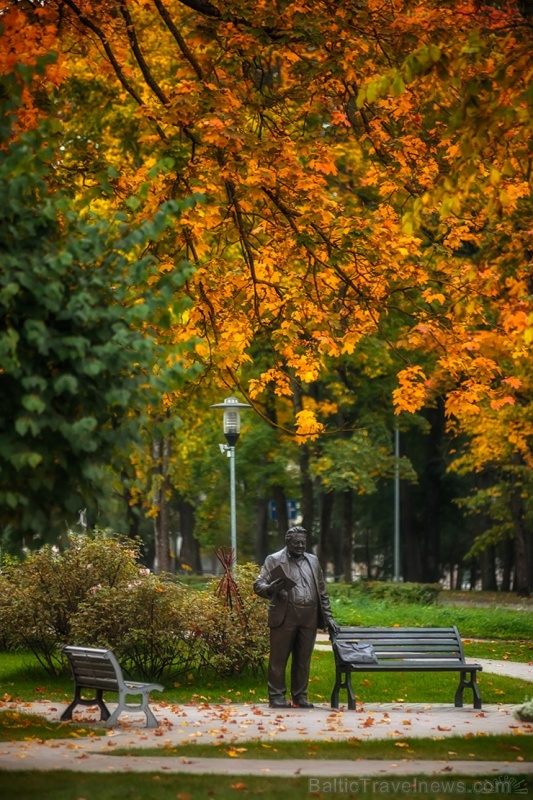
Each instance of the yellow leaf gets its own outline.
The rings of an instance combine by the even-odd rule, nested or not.
[[[297,436],[313,440],[317,438],[320,433],[324,430],[324,425],[317,420],[313,411],[307,410],[302,410],[296,416],[296,430]]]

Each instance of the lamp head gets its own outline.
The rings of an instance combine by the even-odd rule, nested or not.
[[[223,428],[225,437],[230,447],[234,447],[240,435],[240,417],[239,408],[251,408],[249,404],[239,402],[236,397],[228,397],[221,403],[211,405],[211,408],[221,408],[224,410],[223,419]]]

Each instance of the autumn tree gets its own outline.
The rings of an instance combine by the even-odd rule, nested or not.
[[[205,342],[194,354],[229,376],[245,364],[252,340],[267,335],[273,346],[276,362],[249,388],[253,396],[272,383],[289,395],[291,375],[305,383],[316,379],[327,357],[351,351],[365,335],[379,331],[387,314],[397,313],[403,318],[410,347],[436,345],[435,381],[447,376],[458,385],[447,404],[475,402],[477,392],[504,398],[496,363],[470,343],[484,316],[483,299],[492,309],[501,299],[490,269],[471,269],[472,255],[483,244],[498,249],[498,214],[509,222],[529,190],[520,155],[528,137],[527,92],[529,19],[520,4],[508,3],[503,11],[490,3],[379,2],[291,4],[231,3],[222,10],[213,2],[133,3],[111,0],[101,4],[56,0],[63,49],[78,48],[76,59],[66,59],[73,81],[104,102],[98,159],[85,152],[84,175],[105,159],[119,170],[113,188],[118,199],[143,182],[154,158],[172,156],[175,165],[146,203],[199,188],[209,196],[209,206],[188,215],[187,224],[171,245],[194,258],[199,268],[189,289],[196,305],[187,323]],[[422,403],[432,390],[416,362],[403,373],[398,402],[406,408]],[[82,110],[78,103],[65,112],[65,125],[78,124]],[[117,127],[116,102],[130,121],[123,134]],[[313,432],[312,416],[297,417],[297,430]],[[72,169],[80,155],[75,145],[68,146]],[[513,253],[527,244],[523,235],[513,245]]]
[[[196,338],[187,355],[259,404],[269,391],[292,402],[293,414],[287,429],[299,442],[302,479],[308,473],[309,444],[325,430],[310,404],[308,387],[327,372],[329,361],[353,354],[368,337],[378,336],[392,349],[399,375],[394,400],[398,411],[414,412],[444,399],[444,414],[462,431],[486,407],[496,412],[515,404],[523,387],[522,366],[531,336],[531,16],[527,3],[429,0],[282,2],[231,0],[222,6],[215,0],[102,0],[50,0],[46,10],[55,14],[62,64],[69,76],[54,99],[53,113],[62,119],[64,155],[55,179],[75,194],[108,177],[108,208],[121,208],[132,193],[141,199],[136,214],[145,219],[164,201],[202,191],[208,202],[186,213],[181,226],[160,241],[156,253],[162,273],[184,257],[197,268],[183,289],[193,302],[188,315],[174,322],[174,342]],[[246,369],[258,344],[272,355],[259,376]],[[17,3],[32,24],[39,24],[40,3]],[[518,414],[519,440],[530,442],[527,418]],[[514,452],[529,465],[529,445]],[[156,165],[164,165],[153,182],[149,176]]]

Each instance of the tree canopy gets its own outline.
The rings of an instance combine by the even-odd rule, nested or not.
[[[241,391],[265,419],[300,442],[300,468],[310,481],[309,458],[325,454],[308,449],[323,435],[365,426],[346,409],[344,376],[357,364],[365,381],[385,369],[392,379],[389,399],[397,414],[414,414],[442,407],[451,432],[470,444],[458,453],[457,470],[479,471],[499,467],[531,468],[530,346],[533,335],[531,299],[532,225],[531,182],[533,17],[529,3],[513,0],[504,4],[479,0],[338,0],[258,2],[203,0],[52,0],[4,2],[1,15],[5,65],[26,64],[51,49],[58,55],[54,66],[26,86],[19,127],[31,128],[39,117],[57,121],[61,155],[56,161],[49,186],[107,219],[125,210],[141,225],[165,203],[201,193],[207,201],[183,210],[179,224],[164,230],[150,249],[160,276],[172,276],[184,260],[194,265],[176,294],[190,302],[186,310],[169,311],[155,336],[170,352],[179,346],[185,364],[199,364],[214,381]],[[533,573],[533,550],[529,531],[525,557]],[[364,441],[364,434],[341,447],[348,452]],[[344,469],[334,466],[341,483]]]
[[[125,214],[106,220],[91,214],[84,220],[61,193],[50,191],[49,180],[56,156],[53,126],[43,123],[24,133],[0,150],[0,304],[2,324],[0,332],[0,388],[2,399],[0,414],[0,521],[24,532],[51,534],[66,529],[62,515],[71,518],[102,495],[103,469],[112,459],[117,448],[131,442],[137,421],[156,392],[178,385],[178,367],[166,366],[165,382],[152,383],[152,362],[160,357],[161,349],[154,337],[152,327],[162,316],[157,306],[163,296],[173,308],[177,274],[171,283],[153,269],[151,257],[140,251],[164,230],[187,203],[167,202],[151,221],[132,229]],[[12,76],[2,79],[3,100],[0,104],[3,140],[9,139],[18,111],[17,99],[25,82]]]

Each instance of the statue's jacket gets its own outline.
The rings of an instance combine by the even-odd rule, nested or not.
[[[288,549],[284,548],[283,550],[267,556],[260,573],[254,584],[254,590],[257,595],[270,600],[268,615],[268,627],[278,627],[282,625],[285,618],[290,597],[290,593],[283,590],[274,595],[269,594],[267,587],[272,580],[271,575],[272,570],[279,565],[290,576]],[[318,628],[326,629],[333,620],[329,597],[326,588],[323,573],[317,557],[309,552],[303,555],[310,566],[314,580],[318,598]]]

